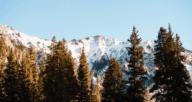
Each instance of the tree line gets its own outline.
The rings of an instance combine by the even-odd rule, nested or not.
[[[26,50],[22,50],[15,47],[14,48],[6,47],[5,40],[2,36],[0,40],[0,102],[151,102],[153,98],[157,102],[191,102],[191,91],[192,87],[190,77],[184,64],[186,60],[185,56],[181,54],[185,50],[177,33],[175,37],[174,37],[169,23],[168,31],[161,26],[159,30],[157,40],[155,40],[155,47],[154,62],[157,69],[153,78],[154,84],[150,90],[148,86],[144,87],[144,79],[147,79],[146,75],[146,71],[144,68],[143,51],[143,47],[139,45],[142,40],[139,36],[135,26],[133,26],[133,32],[128,40],[132,46],[126,48],[130,57],[128,61],[128,70],[123,70],[117,59],[110,57],[107,71],[103,73],[101,79],[97,74],[96,80],[90,77],[95,71],[89,69],[84,47],[81,50],[81,54],[78,67],[76,65],[71,53],[66,46],[66,41],[63,37],[62,41],[57,42],[55,36],[53,37],[51,46],[49,46],[51,53],[47,55],[47,60],[41,59],[40,64],[40,68],[38,68],[38,64],[37,55],[34,47],[32,46]],[[128,79],[123,79],[123,73],[130,76]],[[150,95],[149,93],[155,93],[154,95]]]

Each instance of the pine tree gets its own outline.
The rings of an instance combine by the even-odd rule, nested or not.
[[[43,101],[44,99],[43,89],[45,84],[44,85],[44,80],[46,76],[45,69],[46,71],[45,63],[43,59],[42,58],[40,65],[41,65],[40,68],[40,74],[39,75],[38,86],[39,84],[38,88],[40,95],[40,101]]]
[[[80,59],[80,64],[78,70],[78,77],[80,88],[78,94],[79,92],[79,100],[80,102],[85,101],[89,101],[90,99],[90,80],[91,82],[90,78],[89,69],[86,57],[84,50],[84,47],[83,47]]]
[[[138,77],[136,77],[131,80],[135,80],[135,81],[133,84],[132,82],[128,89],[128,101],[131,102],[143,102],[144,101],[144,97],[143,93],[144,95],[143,91],[142,84],[144,82],[140,81]]]
[[[62,60],[60,56],[62,56],[63,57],[60,52],[62,46],[62,42],[60,42],[56,45],[54,45],[52,42],[52,46],[53,44],[54,46],[51,48],[55,50],[52,50],[51,55],[48,56],[47,64],[45,74],[46,72],[47,77],[45,78],[44,83],[47,86],[44,86],[43,92],[45,96],[45,101],[49,101],[50,102],[55,101],[59,101],[59,102],[63,100],[66,101],[67,95],[66,96],[66,91],[65,86],[67,85],[63,82],[66,82],[66,78],[64,77],[65,71],[65,70],[61,68],[65,67],[65,63],[64,60]]]
[[[101,102],[101,95],[100,91],[101,91],[99,77],[97,73],[97,78],[95,88],[95,92],[94,90],[95,94],[95,98],[96,98],[94,102]]]
[[[146,74],[146,72],[144,70],[143,51],[142,53],[143,49],[143,48],[144,47],[140,46],[139,45],[141,41],[141,38],[138,38],[138,34],[137,36],[138,31],[136,29],[134,25],[133,27],[133,31],[130,37],[131,38],[127,40],[131,43],[131,47],[127,47],[128,54],[130,55],[130,60],[128,61],[129,65],[128,64],[129,71],[130,72],[128,72],[124,70],[124,71],[127,75],[131,75],[130,76],[127,82],[125,82],[130,84],[130,85],[128,89],[127,90],[127,101],[132,102],[143,102],[144,98],[143,88],[144,90],[143,85],[142,87],[144,81],[141,79],[146,78],[142,76]]]
[[[51,51],[51,53],[54,53],[56,49],[55,50],[57,42],[56,43],[56,39],[55,35],[52,39],[52,43],[49,47]]]
[[[9,52],[9,56],[6,58],[8,59],[7,68],[5,70],[5,79],[4,77],[5,83],[3,84],[7,87],[5,87],[6,97],[6,101],[4,102],[20,102],[19,95],[20,91],[19,93],[20,86],[18,82],[19,82],[18,74],[18,70],[17,68],[18,66],[16,60],[16,56],[15,52],[11,49]]]
[[[30,68],[30,64],[29,53],[27,52],[29,54],[25,55],[23,52],[22,56],[21,65],[21,69],[19,73],[20,90],[20,97],[21,95],[20,100],[22,102],[31,102],[31,100],[30,100],[32,95],[31,90],[30,76],[32,76],[32,74],[33,73],[29,72]]]
[[[65,49],[66,52],[68,51],[67,56],[66,57],[66,70],[67,68],[66,75],[67,81],[68,83],[66,87],[68,96],[69,96],[69,100],[77,100],[78,86],[77,74],[75,72],[75,66],[76,68],[75,64],[74,59],[73,59],[71,51],[70,50],[69,52],[66,46],[66,39],[65,41],[64,37],[62,41],[64,45],[62,46],[64,46],[63,49]]]
[[[52,40],[53,43],[56,43],[56,39],[55,34]]]
[[[180,38],[177,33],[176,35],[176,41],[175,46],[176,44],[175,51],[175,57],[173,58],[175,62],[176,65],[174,66],[175,68],[173,69],[175,69],[172,77],[174,80],[172,87],[173,89],[172,93],[173,101],[178,102],[184,101],[186,102],[190,102],[191,100],[191,93],[192,87],[190,79],[190,77],[187,73],[187,69],[186,68],[182,62],[186,62],[186,57],[181,54],[181,52],[184,52],[185,50],[181,43]]]
[[[30,68],[26,68],[27,72],[27,75],[29,75],[29,79],[31,86],[30,85],[32,91],[33,78],[33,75],[31,65],[32,61],[31,63],[30,54],[28,50],[26,52],[26,62],[27,60],[26,64],[27,62],[27,67],[28,67]],[[31,94],[31,96],[32,96],[32,95]]]
[[[146,86],[145,93],[145,101],[143,102],[151,102],[150,98],[151,98],[149,94],[149,90],[148,86]]]
[[[90,73],[91,83],[90,90],[91,88],[91,102],[95,102],[95,97],[94,93],[95,89],[95,85],[93,84],[94,82],[94,78],[93,80],[95,71],[94,69],[91,69]]]
[[[0,37],[0,50],[1,48],[0,53],[0,102],[4,102],[5,96],[5,92],[4,88],[5,90],[4,82],[5,72],[4,72],[6,65],[5,61],[6,57],[6,48],[5,50],[6,46],[4,42],[4,38],[2,37]]]
[[[62,100],[66,101],[70,101],[71,98],[69,94],[68,95],[68,90],[70,90],[69,86],[70,88],[69,81],[67,80],[71,80],[67,77],[69,75],[67,74],[72,74],[72,73],[68,73],[68,72],[70,68],[66,68],[70,66],[67,66],[71,64],[70,62],[67,62],[67,49],[65,47],[65,43],[60,41],[59,41],[56,47],[56,51],[55,55],[59,57],[55,57],[58,58],[59,62],[58,60],[58,70],[56,71],[60,71],[56,73],[58,73],[58,78],[63,80],[60,80],[60,82],[58,82],[58,93],[60,93],[59,98],[58,96],[58,100],[60,98]]]
[[[90,94],[90,99],[91,97],[90,101],[93,102],[94,100],[93,90],[94,91],[93,79],[91,77],[91,80],[90,91],[91,89]]]
[[[106,72],[104,81],[103,86],[103,91],[102,95],[103,99],[104,102],[115,102],[122,101],[121,98],[122,100],[121,93],[124,88],[123,77],[123,75],[121,69],[121,67],[118,61],[114,58],[112,59],[111,57],[109,64],[109,66]]]
[[[70,50],[68,53],[67,50],[68,50],[66,47],[66,41],[63,39],[62,43],[60,40],[56,45],[55,41],[57,40],[54,38],[55,40],[52,44],[52,47],[50,47],[52,52],[51,53],[48,57],[45,73],[46,75],[46,77],[43,82],[45,85],[42,92],[43,92],[45,97],[45,101],[51,101],[49,102],[56,101],[60,102],[63,101],[72,101],[76,100],[77,96],[78,86],[77,77],[75,74],[75,65]]]
[[[158,89],[161,91],[157,92],[156,93],[156,94],[152,96],[152,98],[156,98],[156,100],[161,101],[165,101],[165,90],[162,88],[165,87],[165,83],[166,77],[164,77],[168,75],[165,75],[166,73],[165,74],[166,70],[165,65],[164,65],[166,57],[165,59],[164,47],[166,46],[166,41],[168,37],[168,35],[166,29],[165,29],[162,27],[161,27],[159,32],[158,34],[158,38],[155,42],[156,46],[155,44],[155,58],[154,62],[157,68],[155,76],[153,78],[155,84],[150,91],[151,92]]]
[[[151,92],[160,88],[161,92],[157,92],[156,95],[153,96],[153,98],[156,97],[156,99],[160,101],[173,102],[179,102],[185,100],[185,102],[187,102],[191,101],[191,90],[192,86],[190,82],[190,78],[188,74],[187,76],[187,71],[185,66],[182,64],[184,63],[186,58],[180,53],[185,51],[179,39],[178,35],[176,35],[176,41],[174,41],[173,35],[170,24],[169,25],[169,31],[168,33],[164,32],[167,31],[162,28],[159,30],[164,31],[163,33],[159,33],[159,36],[157,41],[156,42],[156,48],[155,48],[157,52],[155,58],[156,56],[155,62],[156,66],[160,69],[158,70],[157,70],[154,78],[155,82],[155,84],[151,90],[150,89]]]
[[[52,59],[53,54],[49,55],[48,55],[47,59],[47,63],[45,72],[46,76],[44,80],[43,79],[43,83],[46,85],[43,87],[43,91],[42,92],[44,96],[44,102],[51,102],[56,101],[55,98],[56,92],[55,94],[54,84],[55,82],[54,81],[56,78],[56,76],[54,76],[54,68],[52,64],[53,57]]]
[[[103,86],[105,77],[105,72],[103,71],[102,75],[100,76],[102,76],[100,80],[101,86],[102,86]],[[105,98],[102,96],[104,89],[103,91],[103,87],[102,87],[101,88],[100,90],[101,94],[101,101]]]
[[[173,76],[172,70],[173,71],[175,67],[174,55],[175,57],[174,49],[175,51],[175,44],[172,31],[171,32],[171,27],[169,23],[169,32],[167,33],[168,37],[166,41],[166,46],[164,46],[165,61],[164,63],[166,76],[164,76],[165,78],[165,88],[163,89],[167,90],[166,97],[166,101],[171,101],[169,102],[173,101],[172,96],[173,98],[173,93],[171,92],[173,84],[173,80],[174,80],[172,76]]]
[[[4,102],[5,98],[5,91],[4,88],[5,90],[4,81],[5,74],[4,71],[4,66],[1,62],[0,65],[0,101],[3,102]]]
[[[69,101],[76,100],[77,98],[78,86],[77,75],[75,73],[75,65],[74,60],[70,51],[68,52],[67,52],[68,50],[66,46],[66,42],[64,38],[63,38],[62,42],[58,42],[61,43],[61,50],[59,51],[60,55],[59,54],[61,61],[61,67],[60,67],[62,71],[62,72],[66,73],[61,76],[66,79],[64,80],[63,81],[62,86],[64,86],[63,89],[64,89],[63,91],[65,94],[65,96],[68,102]]]
[[[33,79],[32,86],[32,92],[33,94],[31,100],[34,102],[38,102],[39,101],[39,97],[38,84],[39,74],[39,70],[37,66],[37,55],[35,51],[35,49],[32,45],[30,48],[29,54],[30,52],[30,57],[31,63],[30,68],[31,66]]]

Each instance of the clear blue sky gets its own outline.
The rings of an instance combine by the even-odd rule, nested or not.
[[[178,33],[185,48],[192,50],[192,0],[1,0],[0,5],[0,24],[9,25],[17,30],[25,33],[30,35],[51,40],[55,34],[57,38],[57,41],[62,39],[64,37],[68,41],[75,39],[81,39],[90,36],[100,35],[115,38],[121,41],[125,41],[129,38],[132,31],[133,25],[135,25],[138,31],[139,36],[144,40],[153,40],[157,39],[157,33],[161,26],[168,29],[168,24],[170,21],[174,34]]]

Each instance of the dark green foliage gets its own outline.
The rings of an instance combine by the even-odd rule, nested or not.
[[[89,69],[86,57],[84,50],[84,47],[83,47],[80,59],[80,64],[78,70],[78,78],[80,87],[79,90],[78,94],[79,98],[78,100],[81,102],[84,101],[89,101],[91,96],[90,91],[91,91],[90,89],[90,85],[91,81],[90,78]]]
[[[176,37],[176,41],[174,40],[170,25],[169,23],[169,30],[168,34],[166,31],[167,30],[162,27],[161,26],[160,31],[158,35],[158,40],[154,43],[156,43],[155,48],[156,53],[155,54],[155,66],[159,68],[156,72],[155,76],[154,77],[155,84],[151,90],[149,91],[153,92],[152,91],[160,89],[162,91],[160,92],[156,92],[156,94],[151,98],[154,98],[155,97],[157,101],[166,102],[181,102],[181,100],[185,100],[185,102],[189,102],[191,99],[191,91],[192,87],[190,83],[190,78],[187,74],[187,72],[186,68],[183,64],[182,62],[186,62],[185,61],[186,58],[180,53],[185,51],[180,41],[179,42],[179,38],[178,34]]]
[[[0,53],[0,102],[3,102],[5,98],[5,92],[4,88],[5,90],[4,82],[5,72],[4,72],[6,65],[5,61],[6,57],[6,48],[5,50],[6,46],[4,42],[4,38],[2,37],[0,37],[0,50],[1,48]]]
[[[182,62],[181,64],[182,60],[184,63],[186,59],[187,58],[182,55],[181,56],[181,52],[184,52],[185,50],[182,46],[182,44],[180,40],[180,38],[177,34],[176,37],[176,41],[175,58],[174,56],[176,66],[175,70],[176,70],[173,76],[174,81],[175,81],[172,87],[174,88],[172,93],[174,94],[174,100],[176,100],[176,102],[180,102],[183,101],[187,102],[191,101],[191,91],[192,87],[190,79],[190,77],[191,76],[187,75],[187,71],[185,66],[184,66]]]
[[[71,52],[69,51],[66,58],[66,70],[67,68],[65,76],[67,81],[65,82],[63,83],[66,83],[67,82],[66,89],[68,97],[68,100],[77,100],[78,87],[79,87],[78,85],[77,76],[75,72],[75,65]]]
[[[141,79],[146,77],[141,77],[147,73],[144,70],[143,51],[142,53],[143,49],[143,48],[144,47],[140,46],[139,45],[141,41],[141,38],[138,38],[138,34],[137,36],[138,31],[136,29],[134,25],[133,30],[133,31],[130,37],[131,38],[127,40],[131,43],[131,47],[127,47],[128,53],[130,56],[130,60],[127,62],[129,63],[128,68],[129,68],[129,72],[125,71],[124,72],[129,75],[131,75],[127,82],[125,82],[130,84],[130,85],[128,89],[127,90],[127,101],[132,102],[143,102],[144,98],[144,96],[143,89],[144,91],[143,85],[142,87],[144,81]]]
[[[97,77],[94,93],[95,91],[95,102],[101,102],[101,90],[99,78],[98,74],[97,73]]]
[[[39,94],[40,94],[38,90],[38,86],[39,74],[39,70],[37,66],[37,55],[35,51],[35,49],[32,45],[30,48],[29,55],[30,53],[30,61],[31,59],[30,67],[32,71],[32,75],[33,79],[32,84],[32,88],[31,92],[32,90],[32,95],[31,100],[34,102],[38,102],[39,100]]]
[[[18,65],[16,61],[16,57],[15,52],[11,49],[9,53],[9,56],[6,58],[8,59],[7,68],[5,70],[5,83],[4,83],[6,87],[5,86],[5,91],[7,96],[6,97],[6,101],[4,102],[20,102],[19,96],[20,88],[19,78],[18,75],[19,75],[18,72],[18,68],[17,70]]]
[[[90,98],[91,102],[93,102],[94,98],[93,97],[94,86],[93,83],[93,79],[91,79],[91,83],[90,88],[91,92],[90,90],[90,96],[91,100]]]
[[[143,52],[143,47],[139,45],[141,41],[137,34],[138,32],[134,25],[133,30],[129,40],[131,46],[127,48],[128,54],[130,55],[130,59],[128,62],[128,71],[122,70],[129,76],[128,81],[124,81],[121,67],[118,61],[114,58],[110,58],[109,66],[105,74],[103,71],[103,81],[99,79],[98,74],[95,86],[93,83],[94,81],[89,78],[94,76],[94,71],[92,70],[90,74],[85,52],[83,47],[78,68],[76,74],[76,66],[71,52],[66,48],[66,41],[64,38],[62,41],[56,42],[56,36],[53,37],[51,47],[50,45],[51,54],[47,56],[47,62],[41,61],[40,72],[37,66],[37,54],[34,47],[30,46],[29,51],[24,51],[27,49],[21,42],[14,40],[10,41],[15,45],[12,49],[7,47],[2,36],[0,39],[0,102],[77,102],[117,102],[150,102],[150,99],[148,86],[146,87],[145,94],[143,86],[144,81],[143,78],[146,73],[144,69]],[[155,59],[154,61],[157,68],[155,75],[153,79],[155,83],[150,92],[156,92],[151,99],[155,98],[157,102],[191,102],[191,93],[192,87],[190,77],[184,64],[186,61],[186,57],[180,54],[186,50],[182,45],[178,33],[174,39],[170,23],[168,31],[162,27],[161,27],[158,34],[158,38],[155,42]],[[106,66],[108,60],[102,58],[100,61],[93,63],[93,69],[99,70]],[[102,90],[100,86],[100,81],[104,88]],[[128,88],[125,89],[125,84],[129,84]]]
[[[44,60],[42,59],[40,64],[41,66],[40,67],[40,71],[38,83],[38,88],[40,96],[38,97],[40,97],[40,101],[43,101],[44,99],[43,89],[45,85],[44,83],[45,77],[46,79],[46,75],[45,71],[46,69]]]
[[[46,76],[45,80],[44,78],[44,84],[47,86],[44,86],[43,91],[45,97],[45,101],[51,102],[55,101],[59,101],[59,102],[63,100],[66,100],[66,92],[62,90],[65,90],[65,87],[62,87],[67,85],[63,84],[65,85],[62,84],[66,81],[66,78],[64,76],[65,73],[63,69],[62,68],[65,64],[64,60],[61,60],[59,56],[63,56],[61,55],[59,55],[60,49],[61,51],[62,42],[59,42],[59,43],[51,48],[55,50],[52,50],[52,51],[51,55],[48,56],[47,64],[45,72]]]
[[[56,39],[55,34],[53,38],[52,37],[52,42],[55,43],[56,43]]]
[[[128,89],[128,102],[143,102],[144,100],[144,96],[142,84],[143,84],[143,81],[139,80],[138,76],[137,78],[134,78],[135,82],[130,85]]]
[[[51,55],[48,56],[48,58],[45,72],[41,74],[46,76],[43,80],[43,82],[44,86],[42,91],[44,99],[44,101],[53,102],[53,101],[57,101],[61,102],[62,101],[66,102],[70,101],[75,100],[77,99],[78,85],[77,81],[77,77],[75,74],[75,65],[70,51],[69,53],[66,48],[65,43],[66,42],[63,38],[63,42],[59,41],[58,43],[54,42],[56,41],[55,37],[52,39],[55,39],[50,48],[51,48]]]
[[[21,95],[20,100],[22,102],[31,102],[31,100],[30,100],[32,95],[31,90],[32,83],[31,85],[30,80],[30,76],[32,76],[32,73],[28,70],[30,70],[30,63],[29,54],[25,55],[23,52],[22,57],[21,66],[21,70],[19,72],[20,90],[20,97]]]
[[[122,101],[122,93],[121,93],[124,88],[123,77],[122,70],[121,72],[121,67],[118,61],[114,58],[112,59],[111,57],[109,64],[109,66],[105,74],[105,76],[103,84],[103,92],[102,94],[103,100],[101,101],[106,102],[118,102]]]
[[[4,91],[5,87],[4,80],[5,75],[4,70],[4,66],[1,62],[0,65],[0,101],[3,102],[4,102],[5,96],[5,89]]]
[[[157,68],[158,66],[158,70],[156,70],[156,73],[153,79],[155,83],[155,84],[151,90],[149,91],[152,92],[152,90],[157,89],[162,87],[164,86],[161,86],[165,84],[163,83],[165,80],[165,65],[164,67],[165,59],[164,46],[166,45],[166,41],[168,37],[168,34],[166,33],[166,29],[165,29],[162,27],[161,27],[159,32],[158,35],[158,39],[154,42],[156,43],[155,48],[155,52],[157,52],[153,55],[155,55],[155,59],[154,62],[156,66]],[[155,100],[163,101],[165,97],[164,92],[165,94],[164,90],[160,90],[162,91],[157,93],[151,98],[155,97],[157,99]]]
[[[43,80],[43,83],[47,85],[43,87],[43,93],[45,97],[44,101],[47,102],[51,102],[55,100],[53,99],[55,96],[55,90],[53,86],[54,84],[55,77],[53,71],[54,73],[54,67],[53,69],[51,64],[52,56],[53,55],[49,55],[47,60],[47,64],[45,73],[43,74],[46,74],[47,77]]]

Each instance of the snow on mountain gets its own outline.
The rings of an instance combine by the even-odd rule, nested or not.
[[[5,34],[12,39],[19,41],[24,45],[27,47],[31,47],[29,46],[31,45],[35,46],[36,50],[40,50],[42,49],[45,51],[43,52],[50,53],[50,51],[48,47],[49,46],[51,45],[52,41],[40,38],[33,36],[28,35],[21,32],[17,31],[8,25],[1,25],[0,23],[0,33],[1,31],[4,35]]]
[[[105,71],[106,71],[108,67],[107,64],[109,61],[110,57],[114,57],[121,63],[122,69],[128,70],[127,65],[127,61],[129,60],[129,56],[127,51],[126,48],[127,47],[131,46],[129,42],[127,41],[120,41],[116,39],[104,36],[97,35],[99,36],[93,36],[78,40],[74,39],[72,40],[67,42],[68,49],[71,50],[73,56],[77,63],[78,66],[79,62],[79,58],[81,53],[81,49],[84,47],[87,58],[89,68],[91,69],[95,69],[95,73],[97,73],[100,75]],[[37,51],[42,50],[47,53],[51,53],[48,47],[49,46],[51,45],[52,41],[28,35],[21,32],[17,31],[8,25],[1,25],[0,23],[0,32],[1,32],[6,35],[12,39],[20,41],[21,43],[27,47],[31,45],[35,46],[35,47]],[[147,75],[148,79],[145,84],[150,84],[153,82],[152,77],[154,76],[156,68],[154,64],[154,41],[147,40],[149,41],[142,41],[140,45],[141,46],[143,46],[143,50],[145,66],[145,70],[147,71]],[[192,51],[186,50],[185,54],[184,52],[183,54],[187,56],[187,63],[185,63],[190,75],[192,76],[191,71],[192,73]],[[130,77],[125,75],[124,78]]]
[[[81,52],[82,47],[84,46],[85,52],[87,56],[88,64],[89,62],[89,67],[92,68],[93,66],[92,62],[93,63],[100,60],[104,57],[108,60],[110,56],[111,53],[112,55],[112,57],[117,57],[121,54],[119,53],[113,53],[121,49],[121,45],[119,44],[122,42],[116,39],[111,38],[103,36],[96,36],[92,37],[89,37],[79,40],[74,39],[74,40],[67,42],[68,49],[72,51],[73,57],[77,59],[78,63],[79,61],[79,59]]]

